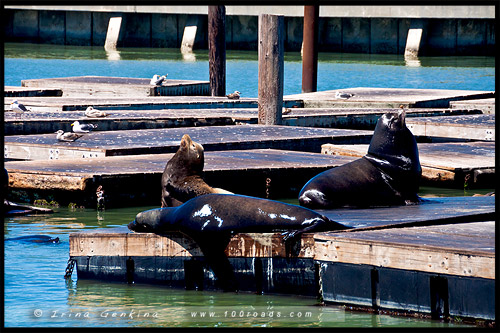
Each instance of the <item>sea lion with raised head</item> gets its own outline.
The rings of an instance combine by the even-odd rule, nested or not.
[[[405,124],[405,113],[403,109],[398,112],[385,114],[380,117],[377,123],[366,155],[359,159],[341,166],[327,170],[317,175],[307,182],[299,193],[299,201],[300,205],[314,209],[324,209],[347,206],[363,207],[401,205],[420,202],[420,198],[417,194],[422,171],[420,164],[416,140]]]
[[[203,179],[204,155],[204,149],[202,145],[193,141],[188,134],[184,134],[178,150],[175,154],[167,163],[162,176],[161,183],[162,190],[161,207],[175,207],[197,196],[213,193],[220,193],[231,194],[231,192],[222,189],[210,187]]]
[[[179,207],[159,208],[141,212],[136,216],[135,220],[128,225],[129,229],[136,232],[149,232],[161,235],[170,232],[180,232],[189,236],[199,245],[207,261],[212,268],[219,281],[224,281],[221,285],[228,290],[235,289],[232,268],[224,253],[232,234],[246,232],[264,232],[287,231],[284,241],[295,240],[304,232],[314,232],[346,229],[351,228],[330,220],[326,217],[312,210],[299,206],[276,201],[240,195],[216,194],[208,194],[193,198]]]

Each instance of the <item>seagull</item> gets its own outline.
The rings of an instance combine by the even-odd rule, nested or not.
[[[90,106],[86,109],[85,114],[86,116],[92,118],[101,117],[105,117],[109,115],[106,112],[95,109],[91,106]]]
[[[165,81],[168,74],[166,75],[160,76],[157,74],[155,74],[152,79],[151,78],[150,85],[162,86],[163,81]]]
[[[227,95],[225,96],[229,99],[239,99],[240,97],[240,92],[238,91],[234,91],[234,92]]]
[[[97,128],[97,125],[91,124],[80,124],[79,121],[76,121],[71,124],[74,133],[88,133],[95,128]]]
[[[72,142],[78,139],[83,136],[83,135],[70,132],[65,132],[62,130],[57,130],[59,131],[55,132],[57,134],[57,138],[59,141],[68,142]]]
[[[355,95],[351,93],[348,93],[337,91],[335,95],[335,98],[337,99],[341,98],[339,99],[348,99]]]
[[[11,104],[9,108],[17,114],[20,114],[22,118],[23,113],[28,111],[28,110],[24,105],[19,103],[16,98]]]

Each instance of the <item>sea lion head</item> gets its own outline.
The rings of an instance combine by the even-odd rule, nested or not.
[[[176,154],[179,156],[179,160],[182,164],[185,169],[192,170],[194,173],[199,174],[203,171],[204,163],[204,149],[202,145],[193,141],[188,134],[184,134],[181,140],[180,146]]]
[[[376,125],[370,144],[367,157],[373,160],[383,161],[379,166],[383,168],[398,169],[415,172],[421,174],[421,170],[417,144],[415,138],[411,132],[406,126],[405,120],[406,114],[403,109],[397,112],[387,113],[380,117]]]
[[[171,231],[176,231],[178,230],[174,227],[175,223],[175,214],[176,208],[170,207],[168,208],[160,208],[148,210],[141,212],[137,214],[135,220],[129,223],[128,226],[129,229],[135,232],[142,232],[159,233]]]

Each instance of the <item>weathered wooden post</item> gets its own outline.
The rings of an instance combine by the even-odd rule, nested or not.
[[[260,14],[258,31],[259,35],[258,54],[258,123],[265,125],[277,125],[281,124],[282,118],[283,94],[284,68],[284,16],[280,15]]]
[[[120,29],[122,21],[122,17],[111,17],[109,20],[107,33],[106,36],[105,44],[104,46],[105,50],[116,50],[117,45],[120,32]]]
[[[225,31],[225,6],[208,6],[208,37],[209,59],[209,71],[211,96],[225,96],[226,76],[226,54]]]
[[[318,34],[319,12],[319,6],[315,5],[311,5],[309,6],[304,6],[304,16],[303,39],[303,53],[302,60],[303,64],[302,69],[302,92],[313,92],[317,91],[317,77],[318,55]]]

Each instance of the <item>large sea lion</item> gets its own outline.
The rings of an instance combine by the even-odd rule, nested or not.
[[[161,207],[173,207],[178,206],[192,198],[201,195],[212,193],[224,193],[229,194],[232,193],[218,188],[213,188],[206,183],[203,178],[204,156],[204,149],[202,145],[193,141],[187,133],[182,137],[179,149],[175,154],[167,163],[162,176],[161,182],[162,192]]]
[[[314,209],[321,208],[325,209],[346,206],[355,206],[360,207],[402,205],[420,202],[417,194],[422,171],[420,165],[417,144],[413,135],[406,126],[404,109],[398,112],[385,114],[380,117],[377,123],[366,155],[359,159],[341,166],[327,170],[317,175],[307,182],[298,195],[300,205]]]
[[[307,208],[275,201],[240,195],[220,194],[209,194],[193,198],[178,207],[161,208],[140,212],[133,222],[129,223],[128,228],[136,232],[152,232],[160,235],[170,232],[181,232],[192,238],[200,247],[204,254],[205,258],[223,287],[228,290],[235,289],[232,268],[224,252],[233,233],[250,232],[263,232],[286,231],[285,241],[298,239],[301,233],[334,230],[347,229],[350,228],[330,220],[324,216]]]

